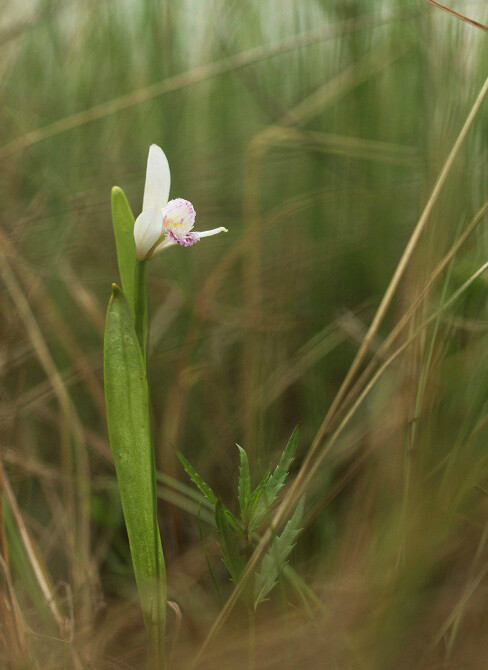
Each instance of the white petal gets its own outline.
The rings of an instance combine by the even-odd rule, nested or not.
[[[137,217],[134,228],[134,236],[136,247],[136,256],[138,260],[146,260],[147,255],[152,248],[158,241],[163,234],[162,219],[161,211],[158,209],[151,209],[153,210],[144,211]]]
[[[148,157],[143,204],[143,211],[161,208],[167,204],[169,196],[170,186],[170,168],[166,157],[162,149],[158,146],[154,144],[150,146]]]
[[[199,236],[201,238],[210,236],[215,235],[221,232],[228,232],[228,230],[227,229],[223,227],[219,227],[219,228],[207,231],[199,232],[197,233]]]

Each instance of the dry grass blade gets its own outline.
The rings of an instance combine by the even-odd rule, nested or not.
[[[486,32],[488,32],[488,27],[478,22],[443,5],[435,0],[425,0],[430,4],[440,9],[445,12],[450,14],[459,19],[469,24]]]
[[[30,562],[34,576],[45,599],[47,608],[57,625],[61,634],[64,630],[64,619],[57,603],[57,599],[55,593],[51,587],[50,581],[46,576],[45,568],[41,564],[38,557],[38,552],[34,546],[24,522],[14,494],[2,468],[0,472],[3,478],[5,495],[9,505],[25,550]]]
[[[4,524],[3,522],[4,516],[3,509],[5,484],[1,458],[0,459],[0,572],[0,611],[1,615],[0,634],[0,639],[3,647],[11,649],[11,657],[12,655],[19,663],[24,655],[25,647],[25,639],[22,619],[15,595],[15,592],[11,583],[7,543]],[[0,446],[0,458],[2,455],[2,450]]]
[[[105,413],[105,406],[102,386],[94,373],[93,368],[65,320],[59,312],[58,308],[46,288],[41,278],[20,256],[11,240],[6,235],[0,228],[0,243],[11,259],[23,269],[20,275],[25,290],[29,292],[29,299],[38,303],[44,316],[50,325],[53,333],[69,354],[74,366],[78,371],[86,386],[103,421]]]
[[[432,211],[444,186],[455,159],[460,149],[488,91],[488,77],[484,83],[472,108],[451,150],[439,175],[429,199],[408,242],[366,335],[342,384],[320,428],[308,455],[304,466],[308,464],[319,448],[328,431],[331,420],[346,396],[350,385],[359,369],[367,353],[386,314],[395,293],[429,219]]]
[[[488,77],[484,83],[449,154],[439,175],[432,192],[413,232],[370,326],[363,342],[323,422],[294,482],[250,559],[239,582],[213,624],[195,659],[195,664],[198,663],[209,644],[219,631],[237,602],[248,580],[253,573],[266,548],[299,497],[313,474],[324,457],[325,451],[313,462],[315,457],[327,434],[331,421],[346,395],[352,382],[372,343],[425,227],[436,202],[446,182],[449,172],[488,91]],[[411,341],[407,340],[408,344],[401,346],[401,351],[392,356],[384,363],[363,392],[352,409],[336,431],[340,432],[350,416],[386,368]],[[478,276],[487,269],[488,263],[475,275]]]
[[[87,623],[90,619],[91,605],[90,580],[90,550],[89,478],[89,463],[84,442],[82,425],[75,408],[67,391],[29,303],[10,265],[7,255],[1,251],[0,274],[24,324],[40,362],[50,380],[62,412],[60,419],[60,432],[61,452],[65,474],[63,480],[65,487],[65,498],[70,520],[66,529],[70,551],[71,567],[74,585],[81,598],[81,616]]]
[[[379,368],[375,374],[370,380],[330,438],[326,447],[310,468],[297,487],[296,483],[300,477],[300,472],[293,484],[292,489],[282,504],[292,507],[303,491],[310,482],[325,457],[364,400],[385,372],[391,365],[425,330],[432,322],[453,305],[456,301],[471,285],[474,281],[488,270],[488,262],[480,267],[444,304],[441,308],[435,311],[418,327],[412,333],[401,346],[396,349]]]
[[[11,579],[9,569],[2,555],[0,557],[0,613],[2,613],[2,617],[0,625],[0,640],[4,649],[8,649],[9,658],[16,666],[21,667],[27,658],[27,653],[25,636],[24,631],[24,624]]]
[[[359,377],[344,401],[344,405],[348,406],[361,387],[371,375],[379,357],[384,357],[421,304],[433,284],[452,260],[466,241],[473,233],[486,215],[488,211],[488,201],[480,209],[465,230],[432,272],[428,280],[423,287],[418,293],[412,303],[396,325],[385,339],[373,357]]]
[[[429,646],[428,652],[430,652],[440,643],[442,639],[447,633],[451,627],[455,625],[462,615],[469,600],[488,572],[488,562],[470,583],[466,585],[465,589],[462,595],[451,614],[445,622],[434,639]]]

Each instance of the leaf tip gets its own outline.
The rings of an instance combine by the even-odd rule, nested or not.
[[[118,296],[122,294],[122,290],[121,289],[116,283],[112,283],[112,299],[115,300]]]
[[[116,197],[122,194],[123,196],[123,192],[122,189],[118,186],[114,185],[116,186],[113,186],[111,192],[112,198]]]

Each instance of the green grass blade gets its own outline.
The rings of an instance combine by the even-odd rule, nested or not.
[[[154,462],[150,425],[148,389],[144,363],[127,300],[119,288],[113,284],[113,290],[107,313],[104,346],[104,375],[107,419],[110,445],[116,469],[119,489],[129,540],[135,575],[140,599],[150,639],[163,642],[166,600],[166,584],[164,559],[154,506],[155,487]]]
[[[300,526],[303,516],[304,500],[302,497],[294,513],[285,526],[281,534],[275,537],[268,551],[263,559],[260,573],[256,575],[254,594],[254,603],[255,609],[262,602],[275,586],[280,575],[287,563],[288,558],[296,542],[298,536],[301,530]]]
[[[123,291],[129,304],[132,314],[134,314],[135,297],[134,288],[134,278],[136,262],[134,234],[134,217],[127,199],[123,191],[118,187],[113,187],[111,199],[112,219],[116,245],[118,265]]]
[[[238,495],[241,514],[241,519],[245,522],[247,507],[251,497],[251,479],[249,463],[247,455],[244,449],[238,445],[236,445],[239,450],[240,458],[240,462],[238,486]]]

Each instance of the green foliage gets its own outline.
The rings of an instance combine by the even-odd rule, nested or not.
[[[177,430],[180,450],[193,456],[217,493],[227,492],[231,459],[238,454],[218,442],[238,426],[251,463],[267,469],[292,411],[303,420],[302,439],[311,442],[356,352],[442,165],[486,75],[488,43],[482,32],[420,1],[266,3],[261,0],[201,2],[3,2],[1,148],[13,147],[2,160],[2,247],[14,264],[87,438],[90,471],[77,480],[97,492],[115,476],[103,450],[106,430],[97,393],[99,341],[97,305],[105,301],[106,281],[116,268],[106,195],[114,182],[122,185],[136,215],[142,194],[147,147],[157,141],[169,155],[173,179],[172,197],[189,197],[199,213],[195,229],[226,225],[231,233],[187,250],[175,248],[151,261],[151,298],[155,310],[152,371],[159,447],[164,450]],[[353,627],[321,617],[323,640],[340,633],[342,657],[326,659],[331,668],[359,664],[374,668],[445,664],[463,668],[476,661],[469,640],[476,638],[480,661],[485,641],[474,614],[485,606],[482,587],[459,609],[456,600],[475,572],[468,556],[484,561],[476,530],[485,524],[488,481],[486,289],[481,278],[442,316],[434,343],[431,326],[376,385],[344,436],[347,448],[333,450],[308,487],[307,504],[316,509],[305,542],[315,580],[350,585],[340,595]],[[70,552],[64,531],[70,518],[69,469],[61,457],[67,423],[52,398],[53,376],[42,372],[30,332],[21,326],[2,281],[5,305],[2,347],[3,467],[10,473],[25,517],[57,582],[76,574],[78,557],[91,552],[93,576],[107,602],[106,624],[115,628],[120,604],[111,586],[115,575],[107,557],[114,553],[120,561],[120,593],[126,593],[132,572],[123,519],[102,544],[97,520],[91,519],[91,548]],[[486,98],[371,349],[382,343],[487,196]],[[487,258],[487,219],[457,254],[445,299]],[[124,620],[119,658],[106,659],[106,644],[94,642],[93,666],[122,665],[140,632]],[[444,635],[431,656],[417,641],[434,639],[438,627],[456,611],[461,621],[452,658],[442,658],[455,635]],[[397,345],[439,304],[445,270],[423,299]],[[359,81],[355,64],[370,50],[395,58]],[[487,24],[488,3],[445,2]],[[49,302],[61,316],[79,354],[66,352],[67,339],[49,320]],[[374,617],[355,617],[365,595],[359,574],[371,574],[369,600]],[[42,621],[31,622],[27,602],[26,618],[40,647],[50,645]],[[242,523],[249,524],[269,474],[254,491]],[[344,566],[337,559],[357,533],[361,546]],[[203,599],[185,599],[184,621],[196,618]],[[8,551],[14,580],[25,572],[15,548]],[[85,665],[54,657],[38,660],[39,667]],[[446,546],[466,548],[445,569]],[[286,635],[286,620],[277,622],[269,636]],[[173,500],[181,520],[193,522],[182,504]],[[193,540],[185,533],[176,551],[184,552]],[[80,628],[79,598],[74,593],[75,625]],[[68,655],[77,646],[53,643]],[[414,620],[404,617],[413,606],[418,614]],[[410,574],[409,590],[397,587]],[[254,487],[264,472],[254,470]],[[39,285],[47,299],[34,297]],[[374,434],[374,455],[367,454]]]
[[[196,485],[208,501],[215,505],[217,504],[218,499],[216,495],[213,491],[205,482],[195,470],[181,452],[177,451],[177,455],[180,461],[190,478]]]
[[[237,584],[245,566],[247,557],[252,553],[255,543],[260,538],[254,531],[268,512],[284,485],[296,452],[299,431],[296,426],[272,475],[268,472],[253,491],[249,460],[245,450],[237,444],[239,452],[238,496],[241,519],[237,520],[181,453],[177,452],[178,457],[188,475],[208,501],[215,505],[215,520],[219,545],[223,560],[234,584]],[[256,573],[253,587],[244,591],[243,600],[254,609],[264,600],[274,587],[287,564],[288,557],[294,546],[300,530],[299,525],[303,515],[303,498],[280,535],[274,538],[268,552],[263,558],[260,572]],[[216,583],[210,564],[209,569],[212,579]],[[203,544],[203,535],[200,525],[200,536]],[[208,557],[204,547],[205,555],[208,563]]]
[[[263,558],[260,573],[256,574],[254,592],[254,607],[256,608],[266,597],[271,591],[277,583],[279,575],[280,575],[287,563],[289,555],[294,547],[299,534],[301,530],[300,525],[303,517],[304,499],[302,498],[292,516],[287,523],[281,534],[275,537],[272,542],[268,551]]]
[[[166,600],[165,568],[160,536],[154,512],[155,486],[155,472],[149,413],[149,398],[145,367],[128,302],[120,289],[114,285],[107,312],[104,345],[104,374],[107,420],[110,445],[116,469],[118,484],[127,530],[136,580],[143,611],[150,635],[156,635],[153,629],[159,630],[158,636],[164,627]]]

